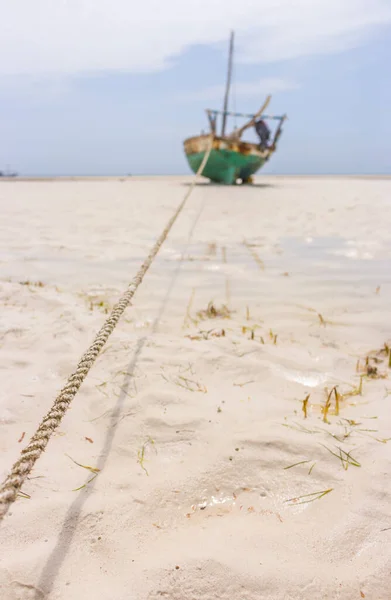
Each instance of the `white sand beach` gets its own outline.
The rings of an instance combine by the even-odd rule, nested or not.
[[[0,527],[0,600],[160,600],[386,600],[390,598],[391,542],[391,382],[387,344],[391,345],[391,178],[263,177],[253,187],[198,184],[130,306],[95,364],[28,481]],[[164,178],[8,181],[0,182],[0,476],[2,481],[116,302],[188,189],[191,178]],[[336,385],[338,394],[330,394],[330,406],[325,415],[326,396]],[[302,401],[308,397],[306,416]]]

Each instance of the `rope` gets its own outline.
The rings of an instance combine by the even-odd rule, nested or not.
[[[14,464],[10,473],[0,488],[0,522],[6,514],[10,506],[16,499],[24,482],[32,470],[37,460],[45,449],[53,432],[56,430],[85,378],[123,313],[131,301],[136,291],[142,282],[154,259],[184,207],[193,190],[198,176],[201,175],[208,160],[213,146],[213,136],[211,136],[210,143],[198,170],[187,193],[155,243],[152,249],[126,290],[97,334],[92,344],[83,355],[78,364],[76,369],[60,392],[49,411],[43,419],[28,445],[22,450],[19,460]]]

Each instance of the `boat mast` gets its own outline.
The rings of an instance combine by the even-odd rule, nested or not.
[[[228,108],[229,94],[231,81],[232,71],[233,50],[234,46],[234,33],[235,32],[231,31],[230,43],[229,48],[229,55],[227,77],[226,88],[225,93],[223,110],[222,125],[221,136],[224,137],[225,133],[227,113]]]

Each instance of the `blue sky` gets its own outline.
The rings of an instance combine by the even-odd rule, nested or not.
[[[229,0],[203,0],[185,5],[174,0],[145,0],[141,9],[133,1],[83,0],[63,0],[59,2],[15,0],[0,7],[3,16],[0,28],[0,169],[8,166],[26,175],[180,174],[189,172],[183,152],[183,139],[208,128],[204,108],[221,108],[225,78],[229,31],[232,26],[236,29],[236,57],[231,109],[251,112],[256,110],[270,91],[273,95],[269,113],[289,115],[278,150],[263,173],[348,173],[391,174],[391,83],[389,77],[391,58],[391,2],[387,0],[298,0],[293,8],[289,0],[242,0],[239,14]]]

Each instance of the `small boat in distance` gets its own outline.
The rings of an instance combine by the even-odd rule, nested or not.
[[[4,171],[1,171],[0,169],[0,178],[14,178],[18,176],[18,174],[17,172],[11,171],[8,169]]]
[[[258,112],[254,114],[245,114],[228,111],[229,94],[231,82],[234,35],[232,31],[230,43],[227,79],[223,111],[206,109],[210,127],[210,133],[188,138],[184,142],[184,150],[192,172],[197,173],[202,163],[205,153],[210,149],[210,136],[213,135],[213,143],[211,153],[201,174],[213,182],[231,185],[238,183],[252,183],[252,177],[269,159],[276,150],[286,116],[272,116],[263,114],[271,99],[270,94]],[[225,134],[227,116],[242,117],[249,119],[242,127],[236,129],[229,135]],[[261,144],[242,141],[241,136],[249,127],[254,127],[261,138]],[[265,122],[275,120],[278,124],[270,143],[270,131]],[[216,135],[218,114],[222,116],[221,135]]]

